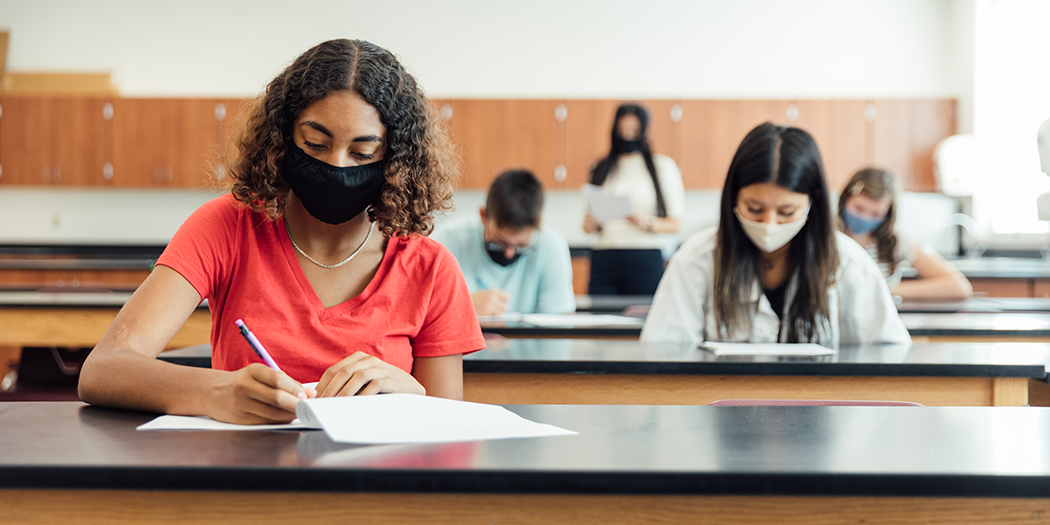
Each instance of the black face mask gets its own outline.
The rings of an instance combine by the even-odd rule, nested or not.
[[[506,257],[504,250],[496,250],[486,249],[486,251],[492,260],[496,263],[504,267],[508,266],[516,261],[520,257],[521,253],[516,250],[514,255],[510,258]]]
[[[628,141],[618,137],[613,139],[613,143],[616,150],[622,153],[633,153],[641,150],[642,144],[639,140]]]
[[[329,224],[341,224],[360,214],[379,197],[385,181],[383,161],[358,166],[336,167],[309,156],[293,142],[285,155],[283,176],[308,212],[317,219]]]

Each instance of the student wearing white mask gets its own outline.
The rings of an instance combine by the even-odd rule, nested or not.
[[[772,342],[810,342],[833,348],[847,344],[906,343],[911,340],[897,313],[878,267],[859,245],[844,234],[836,232],[820,155],[815,142],[804,130],[765,123],[755,128],[744,138],[732,160],[723,189],[719,225],[693,235],[672,258],[658,288],[641,336],[643,341],[683,341],[693,343],[712,341],[767,343]]]

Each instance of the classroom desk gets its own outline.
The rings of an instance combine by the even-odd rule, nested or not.
[[[282,524],[304,520],[316,524],[356,522],[363,523],[815,523],[1046,522],[1050,508],[1050,409],[994,408],[583,406],[509,406],[511,410],[527,418],[580,432],[573,436],[425,445],[359,446],[335,444],[321,431],[248,431],[244,432],[134,431],[154,415],[67,403],[6,403],[0,407],[0,519],[18,522],[79,523],[207,523]]]
[[[576,312],[618,313],[629,307],[640,306],[647,306],[651,305],[653,299],[653,295],[575,295]]]
[[[912,337],[917,341],[944,342],[960,341],[965,342],[1023,341],[1050,342],[1050,314],[1042,313],[901,313],[901,318]]]
[[[558,326],[539,326],[520,321],[502,321],[494,322],[482,321],[480,325],[483,333],[499,335],[510,338],[590,338],[613,339],[631,339],[635,340],[639,338],[644,320],[634,317],[618,316],[619,320],[613,324],[598,326],[592,326],[586,323],[573,324],[569,323]],[[589,313],[579,313],[566,318],[576,317],[585,318],[593,315]]]
[[[983,298],[974,298],[964,301],[924,301],[906,300],[897,305],[898,313],[1050,313],[1050,299],[1022,297],[994,298]]]
[[[970,344],[955,343],[846,347],[838,355],[807,358],[743,357],[721,358],[684,344],[648,344],[635,341],[571,339],[512,339],[504,341],[489,341],[489,349],[467,355],[463,363],[465,400],[502,404],[626,404],[696,405],[727,398],[830,399],[913,401],[928,406],[1001,406],[1050,405],[1050,387],[1047,383],[1047,368],[1050,364],[1050,344],[1026,343]],[[210,367],[210,346],[202,345],[161,354],[160,359],[184,365]]]

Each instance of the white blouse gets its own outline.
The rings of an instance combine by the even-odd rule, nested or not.
[[[622,156],[618,159],[617,164],[610,172],[602,187],[606,192],[629,197],[632,209],[636,214],[656,216],[657,212],[656,194],[652,179],[645,164],[644,157],[640,154]],[[625,219],[603,222],[598,240],[593,249],[659,249],[668,244],[668,238],[673,239],[677,237],[673,234],[662,234],[643,231]],[[681,174],[674,160],[664,155],[653,153],[653,161],[664,200],[666,217],[681,217],[684,206],[684,190]]]
[[[694,234],[674,255],[658,287],[641,335],[642,341],[678,341],[698,344],[704,341],[748,342],[757,343],[787,342],[789,325],[781,322],[756,281],[745,311],[755,312],[749,325],[724,337],[720,335],[713,311],[713,277],[717,226]],[[828,291],[830,318],[818,323],[812,342],[831,348],[838,348],[840,344],[910,343],[910,337],[897,312],[882,275],[875,263],[857,243],[844,234],[836,232],[840,263],[835,282]],[[789,311],[794,297],[796,278],[792,277],[787,289],[784,312]]]

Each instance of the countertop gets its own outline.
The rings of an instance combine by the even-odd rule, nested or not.
[[[974,377],[1022,377],[1046,381],[1050,357],[1050,343],[918,343],[910,345],[880,345],[845,347],[833,356],[796,357],[788,356],[718,356],[687,344],[657,344],[626,340],[554,339],[520,339],[490,340],[488,349],[466,355],[463,362],[464,373],[612,374],[691,375],[758,375]],[[189,366],[211,367],[211,347],[206,344],[162,353],[160,359]]]
[[[424,445],[356,446],[333,443],[322,431],[256,431],[234,432],[170,431],[137,432],[134,428],[156,415],[95,407],[74,402],[10,403],[0,405],[0,487],[10,489],[45,489],[335,492],[798,495],[1045,498],[1050,491],[1050,408],[763,407],[544,405],[507,407],[523,417],[580,432],[572,436]]]

